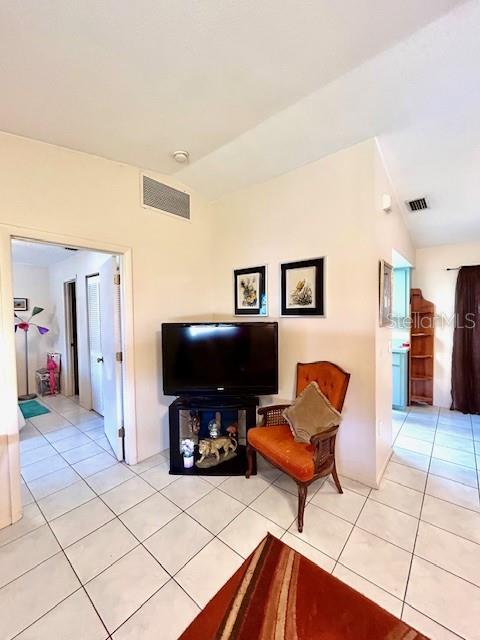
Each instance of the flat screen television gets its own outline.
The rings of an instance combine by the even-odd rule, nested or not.
[[[164,394],[177,396],[194,395],[212,396],[217,395],[255,395],[274,394],[278,392],[278,324],[274,322],[240,322],[236,323],[162,323],[163,381]]]

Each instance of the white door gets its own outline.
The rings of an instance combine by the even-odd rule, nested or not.
[[[121,323],[121,291],[119,275],[118,257],[111,257],[100,269],[100,327],[103,362],[103,409],[105,433],[116,456],[119,460],[123,460],[123,403],[122,380],[122,346]]]
[[[100,279],[99,275],[87,276],[87,305],[88,327],[88,335],[90,362],[91,390],[92,396],[92,409],[103,416],[103,363],[101,333],[100,302]]]

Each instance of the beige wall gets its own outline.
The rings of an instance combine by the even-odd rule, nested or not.
[[[384,254],[391,262],[392,239],[400,228],[402,248],[407,254],[413,252],[397,210],[388,217],[379,211],[377,193],[387,180],[378,167],[378,152],[374,141],[368,141],[279,177],[224,198],[214,205],[215,261],[215,314],[222,319],[231,318],[233,306],[232,272],[234,268],[268,264],[269,317],[280,321],[279,399],[293,398],[295,363],[326,359],[336,362],[352,374],[344,410],[344,419],[338,441],[338,463],[343,473],[372,485],[377,481],[376,391],[387,394],[390,410],[382,418],[386,428],[381,438],[388,438],[391,413],[391,367],[381,371],[389,380],[376,379],[376,346],[378,318],[378,258]],[[283,262],[326,255],[326,318],[279,318],[279,264]],[[265,403],[275,399],[265,398]]]
[[[72,237],[72,242],[113,244],[132,249],[134,318],[135,380],[139,461],[168,446],[168,405],[171,399],[162,396],[160,327],[162,321],[231,318],[233,306],[232,268],[268,264],[270,318],[279,317],[279,263],[326,255],[326,318],[280,318],[280,399],[293,398],[295,362],[328,359],[340,364],[352,374],[338,446],[338,461],[341,472],[374,486],[389,451],[391,390],[387,330],[378,330],[378,261],[381,256],[390,261],[393,247],[408,258],[411,247],[396,209],[389,217],[379,210],[380,192],[389,185],[373,139],[267,182],[238,192],[212,205],[191,193],[192,223],[144,210],[139,204],[139,169],[88,155],[0,133],[0,223]],[[7,235],[0,233],[0,289],[11,295]],[[0,465],[0,472],[17,464],[15,447],[10,447],[6,458],[5,442],[15,437],[13,412],[0,435],[6,434]],[[1,355],[8,358],[10,343],[0,337]],[[161,180],[182,189],[169,177],[157,176]],[[0,315],[4,331],[9,317]],[[377,433],[377,417],[383,422]],[[0,499],[0,511],[7,504]]]
[[[399,204],[396,200],[379,148],[375,144],[374,151],[374,210],[377,270],[378,260],[382,259],[392,265],[394,260],[393,251],[397,252],[411,264],[415,263],[415,250],[401,214]],[[376,457],[376,478],[378,484],[391,454],[392,436],[392,356],[391,352],[392,332],[391,327],[380,327],[377,313],[375,336],[375,394],[377,438]],[[384,193],[392,195],[392,207],[388,214],[382,210],[382,197]]]
[[[28,298],[30,309],[26,312],[18,312],[20,317],[28,319],[34,306],[44,307],[44,311],[33,318],[32,321],[50,329],[50,332],[44,335],[40,335],[35,327],[32,327],[28,333],[29,373],[29,393],[36,392],[35,370],[46,366],[46,353],[51,350],[54,340],[52,331],[53,315],[53,306],[50,291],[48,268],[22,264],[13,264],[13,287],[14,297]],[[18,388],[19,395],[26,393],[25,366],[25,333],[19,329],[15,335],[15,340]]]
[[[95,252],[78,252],[67,259],[57,263],[49,269],[49,276],[52,301],[54,308],[54,319],[53,334],[55,338],[54,350],[61,354],[62,364],[62,387],[65,391],[67,354],[64,287],[65,282],[76,280],[77,312],[77,339],[79,390],[79,400],[81,405],[88,410],[92,409],[90,371],[90,362],[88,338],[87,295],[87,276],[96,274],[104,263],[112,257],[108,254]]]
[[[424,298],[434,302],[437,318],[435,332],[434,394],[434,404],[443,407],[449,408],[451,403],[451,366],[453,335],[453,325],[452,318],[454,313],[455,295],[455,289],[458,271],[446,271],[446,267],[454,267],[480,264],[480,242],[463,244],[447,245],[418,249],[416,253],[416,267],[413,272],[413,286],[421,289]]]
[[[138,438],[138,459],[143,459],[168,446],[168,429],[167,410],[170,399],[163,396],[161,383],[160,332],[162,321],[188,319],[210,318],[212,292],[210,272],[212,249],[210,207],[196,194],[191,194],[192,221],[188,222],[166,215],[149,211],[140,206],[140,172],[137,168],[15,136],[0,133],[0,223],[68,235],[73,238],[121,245],[133,249],[133,281],[136,403]],[[158,175],[158,179],[183,189],[170,178]]]

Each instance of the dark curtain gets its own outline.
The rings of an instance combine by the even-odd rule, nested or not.
[[[452,408],[465,413],[480,414],[480,270],[480,266],[461,267],[458,275],[455,298],[455,323],[453,343],[452,366]]]

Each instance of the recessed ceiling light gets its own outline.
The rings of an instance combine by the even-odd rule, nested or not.
[[[186,164],[189,160],[189,155],[188,151],[183,150],[174,151],[172,155],[175,161],[181,164]]]

